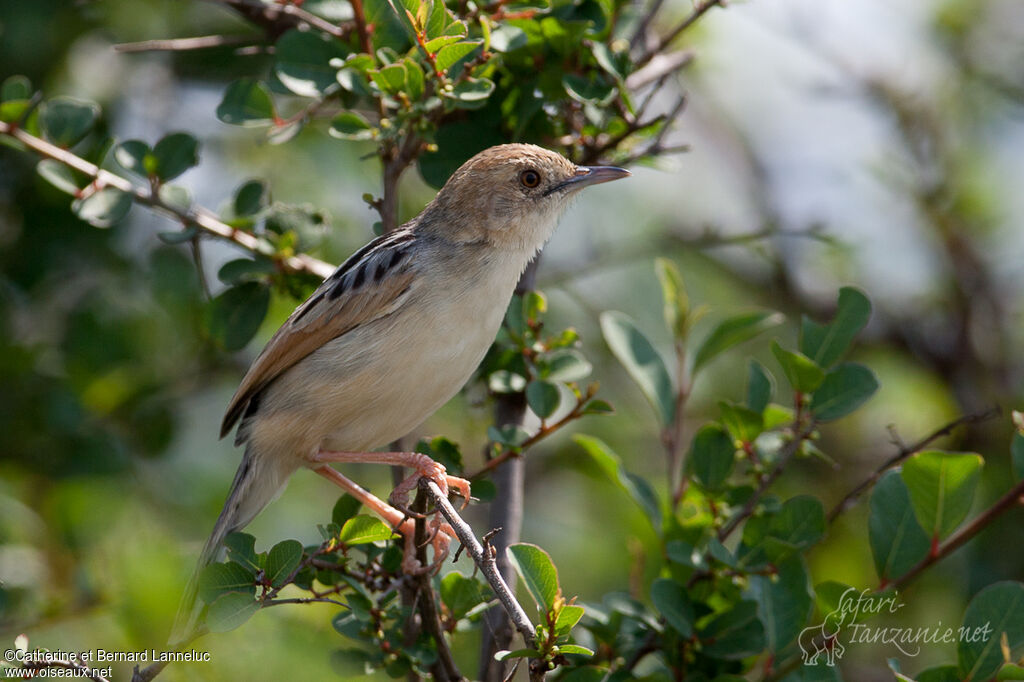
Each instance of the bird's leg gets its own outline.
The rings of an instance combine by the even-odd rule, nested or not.
[[[416,557],[414,544],[415,528],[414,521],[409,516],[383,501],[345,476],[329,465],[324,464],[314,469],[315,472],[339,486],[369,508],[391,526],[393,530],[403,535],[404,543],[402,569],[405,574],[417,574],[426,570],[432,572],[447,557],[450,540],[455,537],[454,531],[447,523],[440,523],[437,518],[431,523],[432,535],[429,541],[433,547],[435,560],[430,567],[422,567]]]
[[[321,450],[313,457],[316,462],[371,462],[409,467],[417,472],[402,482],[394,489],[389,497],[389,502],[394,506],[402,507],[406,506],[409,492],[417,486],[420,477],[426,477],[436,483],[444,495],[448,495],[449,487],[456,489],[463,498],[463,508],[470,500],[470,482],[465,479],[447,474],[444,466],[424,454],[413,452],[380,452],[360,453],[329,451]]]

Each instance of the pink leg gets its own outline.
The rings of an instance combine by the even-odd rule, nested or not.
[[[419,477],[426,477],[433,481],[440,487],[443,494],[447,495],[450,487],[455,488],[463,498],[463,508],[470,500],[470,484],[468,480],[447,474],[444,466],[436,462],[426,455],[413,452],[379,452],[361,453],[330,451],[321,450],[314,457],[315,462],[371,462],[409,467],[415,470],[414,474],[398,485],[393,491],[389,498],[392,503],[404,506],[407,502],[408,493],[417,487]]]
[[[403,535],[405,545],[403,563],[403,572],[410,574],[421,573],[424,569],[415,558],[415,549],[413,545],[415,532],[414,520],[381,500],[333,468],[325,464],[315,468],[314,471],[337,485],[357,499],[388,523],[395,531]],[[450,540],[455,537],[453,529],[447,524],[435,519],[431,524],[432,537],[431,542],[434,549],[435,562],[426,570],[431,570],[447,557]]]

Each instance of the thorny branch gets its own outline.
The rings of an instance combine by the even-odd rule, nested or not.
[[[188,226],[194,225],[208,234],[230,241],[246,250],[269,258],[288,271],[309,273],[324,279],[335,270],[332,265],[307,255],[301,254],[281,258],[270,243],[252,234],[230,226],[220,220],[212,211],[200,206],[195,206],[185,209],[170,204],[163,200],[154,188],[138,186],[125,178],[105,170],[68,151],[37,137],[10,123],[0,122],[0,133],[16,140],[41,157],[53,160],[86,176],[90,181],[91,192],[107,187],[112,187],[132,195],[136,203],[147,206]]]

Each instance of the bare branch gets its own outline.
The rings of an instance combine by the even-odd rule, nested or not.
[[[230,7],[252,22],[265,28],[275,37],[290,28],[303,25],[322,31],[338,38],[345,38],[351,30],[348,26],[338,26],[307,11],[295,4],[285,3],[266,4],[255,0],[211,0],[215,2]]]
[[[524,641],[527,647],[533,647],[535,643],[535,630],[526,612],[516,599],[498,569],[494,552],[486,552],[471,528],[459,515],[448,499],[433,481],[421,477],[419,485],[452,528],[467,552],[481,571]]]
[[[128,179],[102,169],[88,161],[8,123],[0,122],[0,135],[7,135],[42,157],[54,160],[85,175],[98,187],[113,187],[132,195],[135,201],[173,218],[186,225],[194,225],[209,234],[230,241],[248,251],[265,256],[277,262],[288,271],[309,273],[325,279],[335,270],[332,265],[304,254],[280,258],[272,245],[267,241],[222,222],[212,211],[200,206],[183,209],[167,204],[153,188],[137,186]]]
[[[664,54],[655,54],[646,65],[630,74],[625,81],[626,87],[631,91],[635,91],[660,80],[678,71],[692,62],[696,55],[695,51],[690,48]]]
[[[683,32],[695,23],[709,10],[714,7],[724,5],[725,0],[699,0],[691,13],[656,43],[655,47],[650,50],[641,57],[637,63],[641,66],[645,65],[662,52]]]
[[[187,51],[237,45],[251,46],[261,41],[260,36],[242,36],[211,35],[195,37],[172,39],[162,39],[123,43],[113,45],[114,50],[123,53],[133,53],[155,51]]]

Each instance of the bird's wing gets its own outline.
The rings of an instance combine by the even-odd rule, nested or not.
[[[229,404],[222,423],[221,437],[225,436],[244,413],[251,400],[264,388],[285,371],[328,342],[356,328],[394,312],[407,298],[415,278],[410,257],[414,237],[411,231],[399,230],[373,240],[346,260],[288,319],[274,335],[250,367]]]

